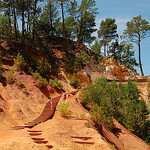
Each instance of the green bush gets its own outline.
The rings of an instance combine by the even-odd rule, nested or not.
[[[88,128],[92,128],[92,127],[88,121],[86,124],[87,129]]]
[[[63,87],[61,82],[56,78],[55,80],[51,79],[49,80],[49,84],[53,87],[57,88],[58,89],[62,89],[62,87]]]
[[[69,109],[69,102],[67,103],[62,103],[58,105],[58,109],[60,113],[61,111],[61,115],[64,117],[68,117],[71,113],[71,111],[69,111],[68,107]]]
[[[47,60],[43,61],[42,60],[38,60],[37,63],[36,69],[38,73],[41,73],[39,74],[43,77],[45,77],[49,74],[47,73],[50,73],[51,69],[51,65],[49,64]]]
[[[36,70],[36,72],[32,74],[35,79],[39,79],[41,77],[40,72],[39,74]]]
[[[97,124],[101,121],[105,123],[108,127],[112,128],[113,126],[112,121],[112,117],[116,119],[127,128],[127,129],[141,138],[145,139],[144,138],[147,134],[147,125],[149,112],[146,104],[144,100],[139,100],[139,96],[137,88],[135,84],[130,79],[126,84],[118,83],[120,84],[116,84],[115,80],[110,83],[109,84],[106,79],[102,78],[104,79],[97,79],[94,84],[91,85],[85,90],[80,94],[80,98],[81,102],[85,105],[89,103],[94,105],[90,111],[91,113],[91,117]]]
[[[107,126],[108,127],[111,129],[113,126],[112,116],[113,116],[111,112],[110,110],[109,112],[109,108],[105,107],[104,105],[100,106],[96,104],[94,106],[90,111],[91,115],[91,119],[97,124],[101,123],[100,122],[100,121],[104,122]]]
[[[8,71],[7,76],[7,82],[10,84],[14,83],[14,77],[13,76],[14,72],[15,71],[12,70]]]
[[[43,87],[47,85],[48,83],[46,79],[41,77],[40,76],[37,80],[38,85],[41,87]]]
[[[47,85],[48,84],[47,80],[40,75],[41,74],[36,71],[35,73],[32,73],[33,77],[38,80],[37,81],[37,82],[40,87],[43,87]]]
[[[80,50],[80,54],[79,57],[81,61],[82,59],[83,64],[87,65],[91,62],[90,57],[85,50]]]
[[[27,96],[29,94],[28,91],[28,89],[26,88],[24,88],[24,92]]]
[[[82,61],[73,53],[69,52],[71,53],[68,53],[64,60],[65,64],[64,62],[64,67],[67,72],[71,72],[71,73],[79,71],[82,67],[83,65]]]
[[[21,80],[20,81],[19,80],[17,84],[20,88],[24,88],[22,87],[24,86]]]
[[[16,58],[15,63],[19,71],[23,71],[25,69],[26,65],[25,61],[23,57],[20,53],[18,53]]]
[[[77,78],[75,74],[74,73],[70,80],[70,85],[74,87],[75,88],[79,89],[82,88],[80,80],[78,79]]]

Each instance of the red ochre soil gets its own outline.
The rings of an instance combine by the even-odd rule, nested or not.
[[[33,139],[31,139],[35,137],[30,135],[27,128],[19,130],[10,130],[14,126],[34,121],[36,119],[42,114],[46,105],[49,101],[50,97],[54,98],[62,94],[61,92],[56,90],[50,86],[45,87],[40,89],[37,85],[35,79],[31,76],[24,73],[15,72],[14,75],[15,80],[15,84],[10,85],[8,84],[4,86],[0,83],[0,150],[46,150],[50,149],[43,144],[39,144],[35,143]],[[34,131],[42,131],[42,135],[36,136],[36,138],[44,138],[45,141],[48,141],[47,145],[51,146],[55,150],[109,150],[114,148],[108,144],[96,130],[92,128],[89,128],[89,114],[82,106],[77,100],[79,94],[73,95],[77,92],[69,94],[73,90],[66,82],[62,82],[64,86],[65,92],[68,93],[65,97],[64,94],[58,103],[69,101],[70,105],[69,109],[72,113],[69,118],[63,118],[57,108],[52,119],[46,119],[45,122],[38,124],[31,129]],[[125,129],[117,122],[114,122],[116,126],[122,130],[116,138],[123,144],[123,148],[126,150],[148,150],[149,146],[144,142],[138,138],[133,135]],[[106,129],[104,128],[105,133],[110,136],[108,137],[113,140],[113,135]],[[82,139],[73,139],[72,137],[92,137],[86,140]],[[22,81],[24,88],[18,88],[17,82]],[[87,142],[93,144],[78,144],[80,143],[84,143]],[[115,74],[120,80],[120,74]],[[144,92],[140,96],[147,96]],[[24,87],[27,89],[27,93],[25,93]],[[107,67],[112,64],[106,64]],[[84,116],[83,120],[80,116]],[[143,86],[139,85],[140,89]],[[3,73],[6,75],[7,71]],[[128,70],[122,70],[125,72]]]

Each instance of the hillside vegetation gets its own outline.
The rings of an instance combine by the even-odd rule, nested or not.
[[[101,122],[105,123],[113,132],[113,117],[117,120],[123,125],[130,131],[141,138],[145,140],[149,143],[150,137],[149,132],[150,120],[148,120],[149,112],[148,108],[145,101],[143,99],[139,99],[139,93],[135,83],[134,83],[130,80],[128,80],[128,82],[124,84],[123,83],[119,83],[117,84],[114,80],[110,83],[104,78],[100,79],[98,79],[92,84],[84,91],[83,90],[80,96],[80,99],[82,103],[85,107],[89,104],[91,104],[92,108],[90,109],[91,115],[92,120],[94,121],[99,129],[101,129]]]

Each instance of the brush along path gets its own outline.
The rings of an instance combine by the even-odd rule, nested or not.
[[[43,140],[47,140],[49,142],[46,144],[35,144],[38,145],[46,145],[48,144],[53,146],[53,149],[58,150],[109,150],[111,149],[106,142],[103,141],[100,134],[95,130],[91,127],[87,127],[86,125],[89,121],[89,114],[80,103],[76,100],[78,96],[79,93],[75,94],[77,95],[72,94],[68,95],[63,95],[59,102],[60,103],[68,103],[69,101],[69,106],[68,110],[72,112],[70,116],[68,118],[62,117],[60,112],[56,111],[54,116],[53,119],[51,119],[36,126],[31,129],[37,131],[42,131],[42,135],[36,136],[33,138],[46,138]],[[79,117],[84,118],[81,120],[71,119],[73,118],[81,118]],[[74,137],[81,137],[79,138],[71,138],[71,136]],[[65,99],[64,97],[69,97]]]

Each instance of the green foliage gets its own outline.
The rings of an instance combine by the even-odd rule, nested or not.
[[[74,53],[70,52],[71,53],[68,53],[64,60],[65,64],[64,63],[64,67],[67,72],[71,72],[71,73],[79,71],[82,67],[83,66],[82,62]]]
[[[43,87],[47,85],[48,83],[46,79],[41,77],[41,75],[37,80],[38,85],[41,87]]]
[[[89,65],[87,64],[91,63],[90,57],[85,50],[80,50],[80,53],[78,57],[80,60],[84,65]]]
[[[40,75],[40,72],[39,74],[36,70],[36,72],[32,74],[35,79],[37,79],[37,82],[40,87],[46,86],[48,84],[47,80]]]
[[[104,47],[104,56],[106,56],[106,47],[108,44],[109,42],[110,44],[111,40],[116,38],[117,36],[118,38],[117,31],[117,25],[115,23],[115,19],[110,18],[106,18],[104,22],[104,20],[101,21],[99,30],[98,31],[98,37],[101,38],[102,38],[101,43]]]
[[[90,44],[91,43],[96,39],[94,38],[96,37],[92,36],[92,33],[96,31],[95,27],[96,25],[95,20],[97,12],[97,8],[95,8],[96,4],[95,0],[82,0],[81,2],[81,6],[80,4],[78,12],[79,15],[77,25],[77,36],[78,42],[82,43],[86,43]]]
[[[2,14],[0,14],[0,36],[1,34],[4,38],[5,37],[6,40],[10,39],[10,36],[11,32],[10,34],[12,26],[11,24],[10,26],[9,19],[6,15]]]
[[[95,40],[95,41],[94,45],[91,46],[91,50],[92,52],[97,54],[101,54],[101,48],[102,46],[100,42],[97,41],[99,40]]]
[[[63,87],[61,82],[56,78],[55,80],[51,79],[49,80],[49,84],[53,87],[57,88],[58,89],[62,89],[62,87]]]
[[[83,114],[80,114],[80,119],[85,119],[86,118],[86,114],[85,113],[81,113]]]
[[[116,29],[117,31],[117,25],[115,23],[115,19],[110,18],[106,18],[105,21],[103,19],[100,24],[100,29],[98,31],[98,37],[103,39],[107,39],[108,38],[113,39],[117,37],[116,31],[117,33]]]
[[[109,128],[112,128],[113,126],[112,118],[112,114],[109,110],[109,107],[107,107],[107,103],[106,105],[104,101],[103,104],[103,105],[98,106],[96,103],[94,106],[90,111],[91,115],[91,118],[95,123],[100,124],[100,121],[104,122]]]
[[[141,15],[140,15],[136,17],[132,17],[134,18],[130,21],[129,21],[126,23],[127,29],[124,30],[124,35],[121,37],[129,39],[132,42],[136,44],[137,44],[137,45],[139,49],[139,64],[142,76],[144,76],[144,75],[141,62],[141,56],[140,58],[141,52],[141,41],[149,36],[150,27],[149,22],[144,19],[142,19]]]
[[[40,74],[40,72],[39,74],[36,70],[36,72],[32,74],[35,79],[39,79],[41,77]]]
[[[59,14],[59,13],[56,6],[54,5],[54,1],[50,0],[46,1],[48,2],[46,6],[45,6],[43,11],[40,17],[40,21],[38,25],[38,29],[44,33],[48,35],[52,35],[57,34],[58,30],[57,32],[58,27],[57,25],[58,23],[56,22],[60,22],[60,18],[58,18]]]
[[[7,82],[10,84],[14,83],[14,77],[13,76],[14,72],[15,71],[12,70],[8,71],[7,76]]]
[[[134,66],[138,66],[138,65],[135,58],[134,57],[135,52],[132,50],[133,46],[131,43],[127,43],[124,41],[119,44],[117,40],[116,41],[112,43],[109,49],[108,53],[113,56],[114,56],[116,60],[117,60],[123,64],[128,68],[132,70],[137,71],[134,68]]]
[[[26,88],[24,88],[24,92],[27,96],[29,94],[28,91],[28,89]]]
[[[75,74],[76,73],[74,73],[70,80],[70,85],[74,87],[75,88],[80,89],[82,87],[81,84],[80,80],[78,79],[77,78]]]
[[[24,88],[22,87],[24,86],[21,80],[19,80],[17,84],[20,88]]]
[[[62,103],[58,105],[58,109],[60,113],[61,111],[61,115],[64,117],[69,117],[67,116],[71,115],[71,111],[69,109],[69,102],[65,103]]]
[[[88,121],[86,124],[87,129],[88,128],[92,128],[92,127]]]
[[[43,61],[42,60],[38,60],[37,63],[36,70],[39,74],[40,72],[40,74],[42,77],[46,77],[48,74],[49,72],[50,74],[51,69],[51,65],[49,64],[47,60]]]
[[[25,69],[26,65],[25,61],[23,57],[20,53],[18,53],[16,58],[15,63],[17,67],[19,70],[19,71],[23,71]]]
[[[90,85],[86,90],[81,93],[80,98],[81,102],[85,105],[89,103],[94,104],[93,108],[90,110],[92,119],[97,123],[101,121],[105,123],[108,127],[113,128],[112,119],[113,116],[116,119],[128,129],[133,133],[142,138],[144,138],[147,134],[147,120],[149,112],[145,102],[144,100],[139,100],[139,96],[137,88],[135,84],[130,80],[129,79],[127,84],[121,84],[123,83],[116,84],[115,80],[110,83],[107,82],[107,80],[102,78],[103,79],[97,79],[94,84]]]

